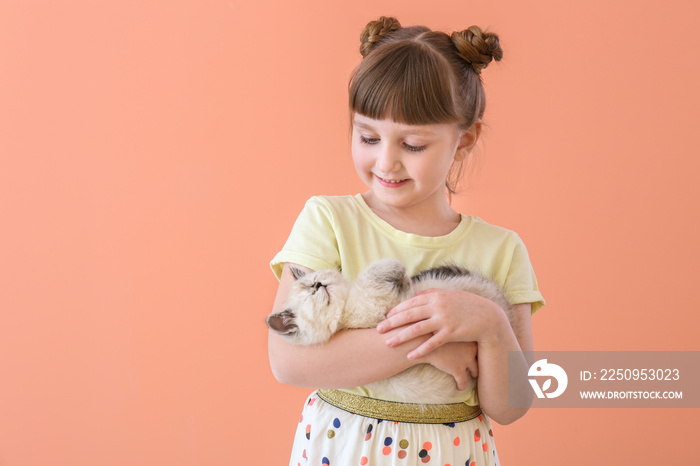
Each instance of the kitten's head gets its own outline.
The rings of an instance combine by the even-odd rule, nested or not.
[[[310,345],[325,342],[337,331],[347,296],[349,285],[338,270],[326,269],[307,273],[301,270],[291,267],[295,280],[286,298],[283,311],[267,316],[267,326],[294,344],[303,345]]]

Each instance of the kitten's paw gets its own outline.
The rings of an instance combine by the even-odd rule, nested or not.
[[[411,286],[411,281],[406,272],[405,266],[397,260],[391,259],[384,259],[373,264],[366,269],[367,275],[367,279],[376,283],[385,283],[392,287],[394,292],[401,295],[407,292]]]
[[[285,310],[268,316],[266,322],[269,328],[283,336],[292,336],[296,334],[298,330],[298,327],[295,320],[295,314],[289,309]]]

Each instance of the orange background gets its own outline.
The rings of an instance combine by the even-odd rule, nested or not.
[[[520,232],[527,245],[548,305],[533,320],[537,350],[698,350],[697,263],[700,258],[698,110],[700,106],[697,1],[505,0],[499,2],[363,0],[334,5],[316,0],[122,2],[3,0],[0,11],[0,465],[285,465],[303,401],[309,390],[277,384],[267,365],[265,320],[277,286],[267,263],[282,245],[305,200],[313,194],[351,194],[363,189],[350,164],[346,99],[348,75],[360,59],[358,35],[366,22],[383,14],[396,15],[404,25],[421,24],[449,31],[479,24],[500,33],[506,59],[484,71],[489,103],[478,165],[453,203],[459,210]],[[699,410],[536,410],[513,425],[495,428],[499,450],[504,465],[685,463],[698,453],[695,429]]]

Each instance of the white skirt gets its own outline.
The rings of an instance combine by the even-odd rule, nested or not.
[[[427,465],[448,466],[484,466],[499,465],[490,420],[484,413],[466,421],[437,423],[404,422],[378,419],[350,412],[323,400],[315,390],[307,399],[296,432],[289,466],[391,466]]]

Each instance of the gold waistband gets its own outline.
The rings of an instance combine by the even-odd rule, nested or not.
[[[407,403],[388,401],[366,397],[335,389],[319,389],[316,394],[324,401],[345,411],[371,418],[392,421],[418,423],[436,424],[462,422],[475,418],[481,414],[480,406],[470,406],[464,403],[444,404],[439,405]]]

